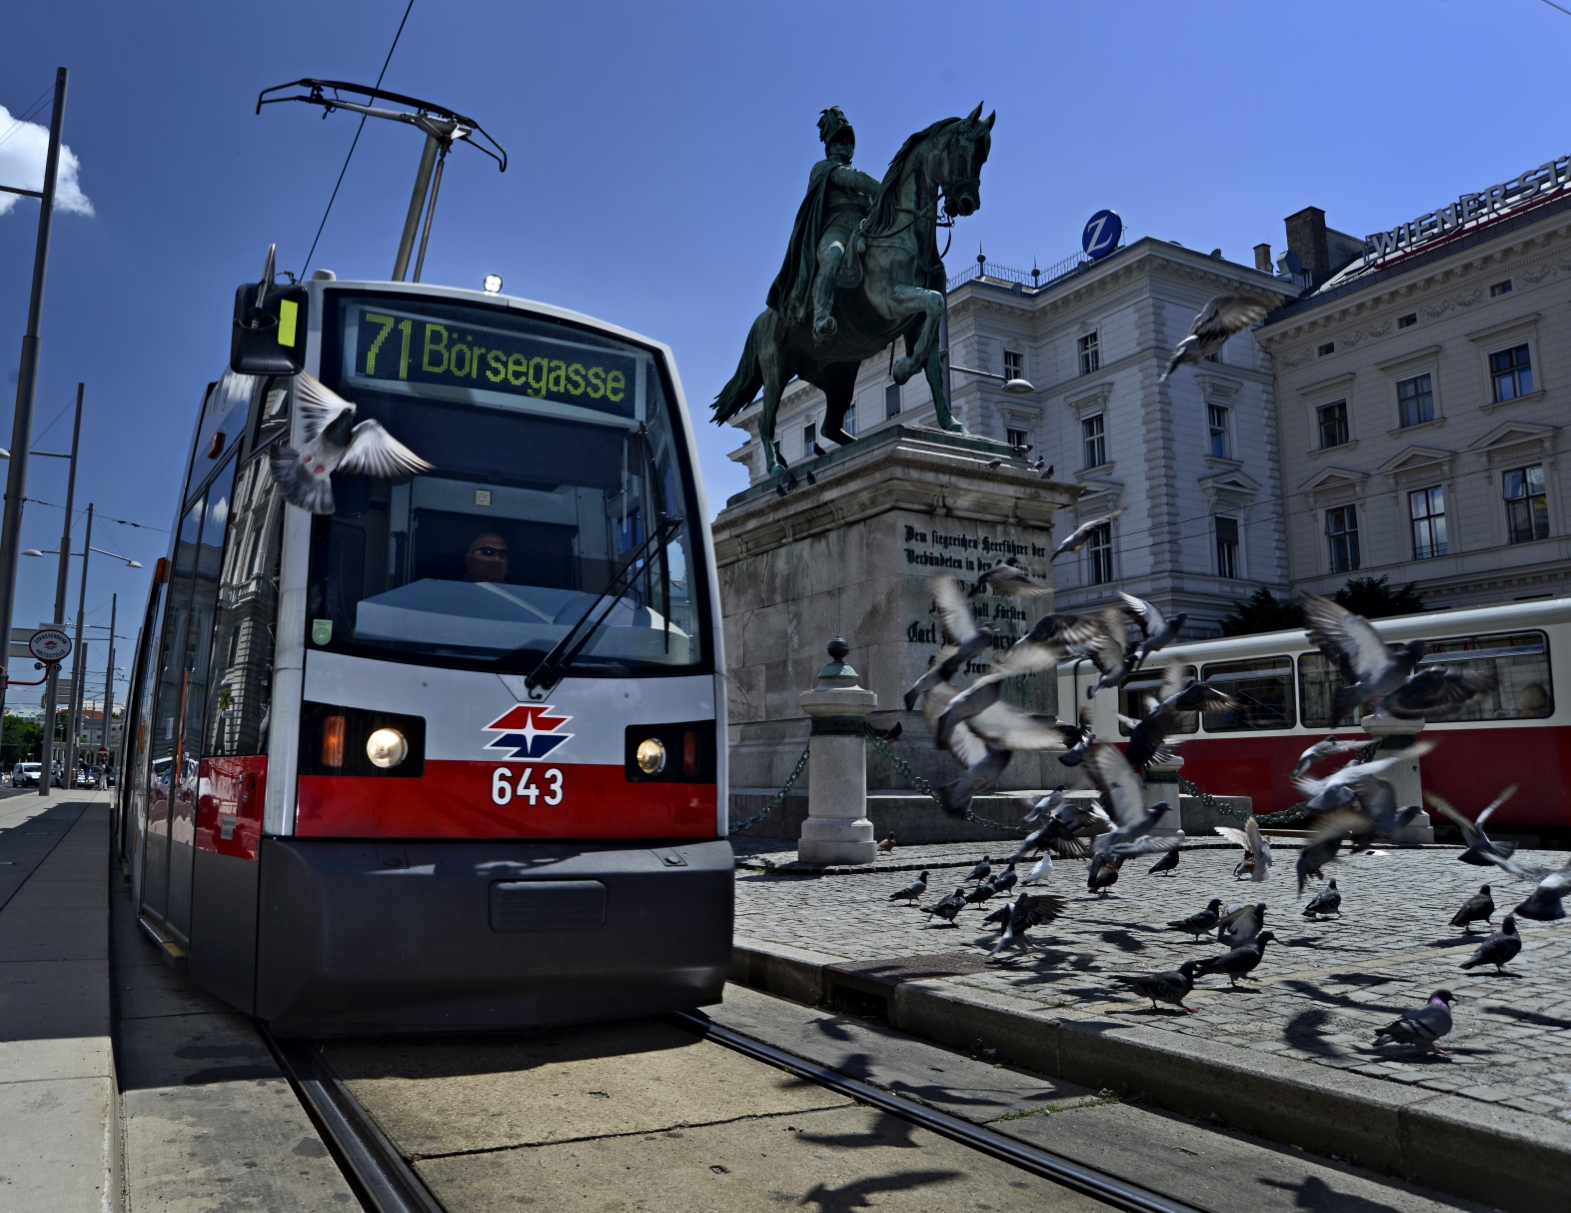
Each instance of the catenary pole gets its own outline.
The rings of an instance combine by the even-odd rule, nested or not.
[[[83,562],[75,627],[71,711],[69,715],[68,750],[73,770],[76,762],[75,754],[80,733],[85,688],[86,654],[83,636],[88,569],[91,552],[91,536],[95,504],[90,503],[87,510],[82,558]]]
[[[62,537],[60,542],[53,624],[57,629],[64,626],[71,545],[71,528],[74,506],[74,494],[81,423],[84,385],[79,382],[77,394]],[[47,797],[50,785],[54,750],[54,734],[59,692],[58,680],[59,664],[55,663],[48,668],[45,710],[47,748],[48,754],[41,772],[39,795]]]
[[[51,230],[69,70],[61,66],[57,71],[41,201],[27,328],[23,339],[13,426],[13,434],[0,531],[0,621],[9,654],[10,629],[13,622],[22,519],[40,355],[40,320]],[[4,717],[5,679],[0,678],[0,718]]]
[[[115,631],[117,616],[117,594],[113,594],[111,606],[111,621],[107,649],[106,683],[102,703],[102,713],[103,727],[101,736],[100,747],[106,751],[106,757],[102,764],[104,780],[107,786],[107,773],[113,753],[111,742],[112,732],[113,680],[115,664]]]

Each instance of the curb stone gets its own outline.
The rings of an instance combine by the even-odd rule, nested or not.
[[[1192,1037],[1176,1042],[1169,1033],[964,985],[963,980],[907,980],[889,988],[887,1018],[891,1028],[964,1050],[980,1044],[1025,1067],[1090,1088],[1124,1090],[1187,1116],[1218,1116],[1230,1126],[1266,1139],[1355,1159],[1359,1165],[1523,1213],[1564,1213],[1571,1203],[1571,1126],[1508,1108]],[[740,937],[734,942],[731,981],[813,1006],[832,994],[839,957]]]

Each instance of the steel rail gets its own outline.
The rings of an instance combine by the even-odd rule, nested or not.
[[[258,1021],[257,1026],[301,1100],[318,1125],[340,1165],[371,1213],[445,1213],[441,1206],[388,1139],[319,1054],[319,1045],[312,1040],[276,1038]]]
[[[1197,1208],[1106,1174],[988,1128],[917,1103],[722,1026],[700,1014],[677,1011],[664,1017],[671,1023],[742,1054],[869,1105],[990,1156],[1131,1213],[1197,1213]]]

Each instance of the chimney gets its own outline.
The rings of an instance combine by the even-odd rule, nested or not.
[[[1269,274],[1273,273],[1271,259],[1271,247],[1269,243],[1262,243],[1254,246],[1255,262],[1255,267],[1258,271]]]
[[[1316,207],[1307,207],[1285,220],[1288,249],[1297,254],[1312,285],[1317,284],[1330,274],[1330,261],[1324,211]]]

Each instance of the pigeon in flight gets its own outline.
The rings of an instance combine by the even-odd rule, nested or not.
[[[1538,881],[1532,894],[1513,910],[1516,915],[1536,921],[1555,921],[1566,917],[1561,900],[1571,893],[1571,863],[1557,870],[1519,863],[1516,859],[1505,858],[1486,852],[1485,857],[1491,862],[1521,879]]]
[[[1469,898],[1450,921],[1449,926],[1463,928],[1467,934],[1472,934],[1471,925],[1477,921],[1491,922],[1495,907],[1490,884],[1483,884],[1478,892]]]
[[[989,627],[977,625],[957,582],[947,575],[933,578],[933,597],[944,631],[954,642],[905,694],[904,703],[907,711],[914,710],[923,695],[951,679],[974,657],[991,649],[995,633]]]
[[[929,872],[925,870],[920,873],[919,877],[900,889],[889,895],[889,900],[892,901],[904,899],[908,905],[926,894]]]
[[[1013,902],[1001,936],[990,951],[990,961],[1007,948],[1035,949],[1036,945],[1032,944],[1025,938],[1026,932],[1034,927],[1055,920],[1063,911],[1066,904],[1062,898],[1050,895],[1037,895],[1022,892]]]
[[[988,591],[998,594],[1021,597],[1034,597],[1053,593],[1052,587],[1043,584],[1032,577],[1015,556],[1010,556],[1006,560],[983,571],[968,596],[973,597]]]
[[[1242,847],[1246,853],[1236,866],[1233,873],[1236,880],[1248,875],[1251,880],[1258,883],[1267,879],[1272,859],[1271,848],[1262,835],[1255,819],[1250,817],[1243,830],[1224,826],[1215,826],[1216,833]]]
[[[1353,820],[1339,822],[1335,829],[1306,844],[1296,860],[1296,872],[1298,883],[1298,894],[1302,895],[1310,878],[1323,878],[1322,867],[1335,861],[1342,841],[1351,832],[1351,828],[1343,829],[1344,825],[1355,827],[1362,824],[1362,816],[1350,813],[1346,816]],[[1339,816],[1332,814],[1322,820],[1322,825],[1330,825],[1330,818]]]
[[[1148,874],[1171,874],[1177,870],[1181,853],[1177,848],[1168,852],[1148,870]]]
[[[1153,838],[1150,833],[1169,808],[1165,801],[1146,807],[1143,782],[1116,747],[1102,743],[1094,749],[1087,764],[1089,774],[1098,788],[1105,808],[1115,824],[1115,828],[1094,838],[1092,845],[1093,855],[1120,861],[1130,856],[1177,849],[1183,842],[1182,830],[1171,837]]]
[[[1218,688],[1191,677],[1186,679],[1181,667],[1171,662],[1165,669],[1158,700],[1149,700],[1144,716],[1132,725],[1126,756],[1131,766],[1138,770],[1150,764],[1155,758],[1167,736],[1181,728],[1180,714],[1199,711],[1219,711],[1236,705],[1236,701]]]
[[[1421,737],[1410,746],[1389,756],[1362,763],[1349,763],[1323,779],[1299,778],[1293,781],[1296,788],[1306,799],[1306,808],[1313,814],[1352,806],[1360,797],[1361,785],[1367,781],[1384,782],[1375,778],[1395,765],[1419,759],[1433,751],[1438,743],[1433,738]]]
[[[1112,977],[1116,982],[1151,1000],[1152,1010],[1158,1010],[1158,1001],[1181,1007],[1183,1011],[1194,1013],[1196,1009],[1186,1006],[1183,1000],[1192,991],[1199,961],[1190,960],[1184,962],[1175,970],[1143,975],[1125,975]]]
[[[1093,532],[1100,527],[1110,522],[1125,512],[1125,507],[1120,507],[1104,515],[1081,524],[1054,548],[1049,558],[1050,563],[1064,553],[1074,553],[1080,551],[1089,540]]]
[[[947,815],[964,819],[975,795],[996,784],[1012,757],[1011,749],[990,744],[973,731],[968,722],[958,722],[945,734],[940,733],[940,721],[949,704],[957,694],[957,688],[946,682],[933,687],[925,693],[923,708],[924,717],[940,744],[964,770],[958,779],[934,788],[934,793]]]
[[[1279,306],[1278,302],[1255,297],[1219,295],[1209,300],[1194,319],[1188,333],[1176,346],[1170,363],[1158,378],[1164,383],[1181,364],[1199,364],[1208,356],[1218,353],[1228,339],[1254,325]]]
[[[1340,740],[1332,735],[1312,745],[1301,754],[1293,771],[1292,778],[1297,779],[1304,777],[1315,764],[1329,757],[1355,753],[1363,748],[1363,744],[1356,741]]]
[[[1262,961],[1266,945],[1276,939],[1272,931],[1262,931],[1248,941],[1219,956],[1204,959],[1197,962],[1195,976],[1212,975],[1224,975],[1228,977],[1231,985],[1235,987],[1240,977],[1248,978]]]
[[[433,466],[399,442],[374,418],[355,423],[358,406],[344,399],[307,371],[295,376],[295,395],[303,447],[299,451],[281,442],[273,446],[269,456],[270,472],[289,503],[316,515],[332,515],[336,509],[331,483],[333,472],[360,473],[383,479],[395,479],[429,469]]]
[[[1045,816],[1049,818],[1063,801],[1067,785],[1060,784],[1046,796],[1033,802],[1031,809],[1022,819],[1024,824],[1033,825],[1042,820]]]
[[[1307,904],[1302,912],[1304,917],[1317,920],[1323,916],[1334,914],[1339,918],[1343,916],[1340,908],[1342,899],[1334,878],[1329,881],[1328,888],[1318,894]]]
[[[1485,857],[1484,852],[1503,858],[1510,858],[1515,852],[1515,843],[1494,843],[1484,832],[1482,827],[1489,817],[1515,793],[1517,785],[1511,784],[1479,814],[1475,821],[1469,821],[1444,799],[1432,792],[1425,792],[1426,798],[1434,808],[1454,823],[1462,834],[1467,847],[1458,858],[1463,862],[1476,866],[1490,866],[1491,860]]]
[[[1500,930],[1490,935],[1460,967],[1465,970],[1493,964],[1498,972],[1504,972],[1503,966],[1516,957],[1522,947],[1521,937],[1517,930],[1514,916],[1509,914],[1504,917]]]
[[[1266,903],[1261,902],[1253,905],[1227,908],[1223,910],[1219,919],[1218,941],[1232,948],[1239,948],[1258,935],[1262,929],[1267,908]]]
[[[1169,621],[1154,604],[1119,590],[1119,596],[1124,602],[1124,611],[1135,621],[1141,632],[1142,639],[1136,663],[1138,669],[1152,654],[1174,641],[1187,620],[1187,613],[1180,612]]]
[[[1220,916],[1221,900],[1213,898],[1205,909],[1185,919],[1170,921],[1167,925],[1171,928],[1192,934],[1197,942],[1201,936],[1218,927]]]
[[[1101,677],[1087,689],[1086,697],[1089,701],[1104,689],[1121,687],[1135,671],[1140,641],[1127,639],[1123,612],[1109,606],[1102,612],[1101,619],[1103,626],[1101,633],[1086,645],[1086,654],[1097,668]]]
[[[1450,1054],[1434,1045],[1437,1040],[1449,1034],[1452,1028],[1451,1004],[1459,1000],[1448,990],[1437,990],[1432,994],[1424,1007],[1405,1012],[1395,1021],[1378,1032],[1373,1042],[1375,1046],[1392,1043],[1416,1046],[1424,1053],[1435,1052],[1445,1055]]]

